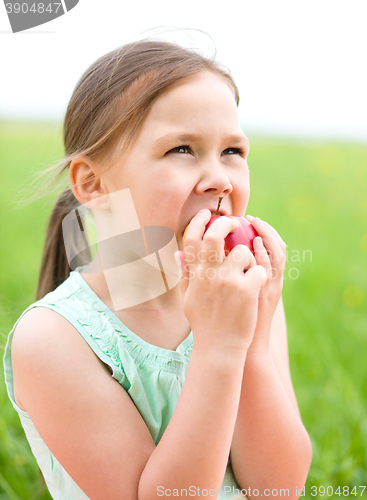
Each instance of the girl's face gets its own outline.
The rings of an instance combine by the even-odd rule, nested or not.
[[[220,210],[227,214],[244,215],[249,200],[249,173],[246,159],[249,148],[248,140],[240,128],[236,104],[233,93],[226,82],[209,71],[204,71],[199,74],[188,78],[171,87],[156,100],[147,114],[127,153],[108,170],[100,176],[102,189],[107,193],[129,188],[141,226],[163,226],[171,228],[175,232],[179,249],[183,249],[182,236],[186,226],[198,211],[206,207],[215,212],[220,196],[224,196]]]

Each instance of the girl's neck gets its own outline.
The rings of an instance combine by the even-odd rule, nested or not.
[[[174,313],[182,310],[182,297],[179,285],[177,285],[165,292],[153,298],[129,307],[118,307],[118,305],[125,305],[126,302],[115,295],[111,298],[111,286],[108,285],[105,274],[103,273],[99,254],[98,251],[96,257],[84,269],[81,274],[85,281],[101,300],[114,312],[122,310],[129,312],[141,311],[150,312],[158,312],[164,314]],[[131,286],[131,294],[128,288],[130,286],[125,282],[121,282],[121,287],[124,291],[124,297],[129,297],[136,293],[136,287]],[[149,287],[149,282],[146,281],[146,288]],[[116,288],[116,282],[112,285]],[[151,286],[156,285],[151,283]],[[141,296],[146,296],[146,292],[145,294]]]
[[[180,344],[187,338],[191,331],[191,327],[183,311],[182,305],[181,292],[178,284],[176,286],[164,294],[149,301],[134,306],[115,311],[104,274],[96,272],[95,263],[91,262],[81,273],[84,280],[93,291],[102,301],[120,320],[123,324],[142,339],[150,344],[167,350],[171,350],[175,351]]]

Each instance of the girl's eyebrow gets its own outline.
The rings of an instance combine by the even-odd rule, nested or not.
[[[153,143],[153,147],[156,148],[167,146],[173,143],[182,143],[180,144],[197,142],[201,139],[201,135],[186,133],[181,134],[173,133],[169,133],[159,138]],[[223,142],[227,142],[233,146],[241,146],[248,150],[249,148],[249,139],[244,135],[237,135],[229,135],[223,138]]]

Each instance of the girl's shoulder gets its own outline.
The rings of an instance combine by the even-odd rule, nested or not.
[[[14,344],[14,349],[31,349],[35,347],[45,353],[48,348],[47,355],[53,356],[52,349],[57,349],[60,342],[64,344],[65,349],[78,353],[83,360],[83,351],[95,356],[102,364],[119,382],[124,382],[125,374],[121,361],[120,351],[115,338],[118,332],[108,313],[108,309],[88,287],[78,272],[71,272],[68,278],[55,289],[29,306],[18,319],[9,337],[8,344]],[[37,350],[37,355],[42,354]]]
[[[22,382],[27,376],[28,371],[36,369],[41,371],[42,367],[46,367],[53,363],[53,369],[57,371],[57,360],[61,360],[60,351],[71,360],[80,366],[87,362],[88,358],[93,357],[97,359],[102,367],[111,375],[110,368],[99,359],[86,343],[71,323],[64,317],[55,311],[46,307],[38,306],[30,309],[22,316],[14,330],[11,346],[11,353],[14,382],[14,395],[17,405],[24,410],[21,397],[22,389]]]
[[[50,347],[54,344],[70,342],[74,345],[80,337],[74,326],[62,315],[44,304],[35,305],[24,313],[18,321],[14,330],[12,342],[12,355],[16,349],[21,348],[23,349],[36,347],[41,352],[46,350],[48,345]],[[80,342],[79,345],[84,345],[84,342]]]
[[[28,310],[22,315],[14,331],[13,344],[16,337],[29,335],[33,337],[38,332],[52,331],[55,326],[57,327],[58,322],[65,322],[65,319],[55,311],[49,308],[39,305]]]

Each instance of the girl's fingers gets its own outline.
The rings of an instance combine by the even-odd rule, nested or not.
[[[262,238],[264,246],[268,254],[273,268],[274,268],[277,275],[282,272],[285,266],[285,249],[279,240],[267,226],[258,218],[252,218],[251,223],[260,237]]]
[[[263,244],[262,238],[257,236],[254,240],[253,244],[256,261],[257,264],[263,266],[265,269],[268,279],[270,279],[273,277],[272,268],[268,253],[266,249]]]
[[[278,240],[281,246],[285,246],[283,247],[286,248],[286,245],[282,238],[280,236],[278,232],[269,224],[265,221],[262,221],[269,229],[274,235]]]
[[[239,221],[234,218],[222,216],[217,219],[213,222],[204,234],[205,228],[211,217],[211,213],[207,208],[200,212],[191,220],[186,232],[184,243],[184,257],[191,275],[200,264],[205,267],[218,267],[223,261],[225,257],[224,248],[224,239],[229,233],[235,231],[240,225]]]
[[[278,232],[269,224],[266,221],[262,220],[261,220],[272,233],[278,240],[282,248],[286,249],[286,245],[282,238],[280,236]],[[252,222],[255,218],[252,216],[248,215],[244,218],[247,218],[252,224]]]
[[[257,265],[257,262],[253,254],[247,246],[239,244],[241,245],[237,245],[230,251],[221,267],[223,269],[229,270],[233,269],[237,270],[238,274],[242,276],[244,271],[249,269]]]
[[[220,217],[213,222],[204,235],[202,246],[202,255],[200,260],[205,268],[210,267],[217,267],[222,264],[225,257],[224,250],[224,240],[229,233],[234,231],[239,228],[240,223],[235,218],[225,217]]]
[[[184,243],[184,254],[186,262],[189,268],[196,267],[200,262],[200,253],[202,246],[202,241],[201,239],[204,232],[205,228],[211,217],[211,213],[209,209],[204,209],[196,214],[190,222],[188,227],[186,231]]]

